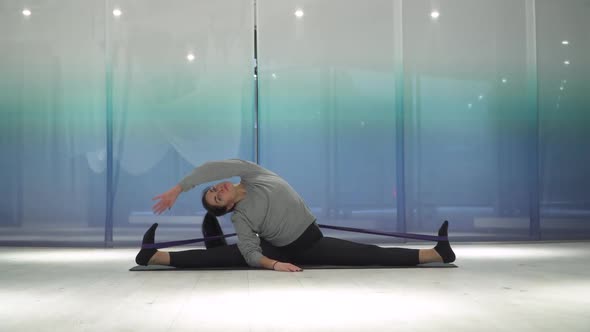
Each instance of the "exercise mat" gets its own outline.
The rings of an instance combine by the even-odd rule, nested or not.
[[[427,263],[414,266],[347,266],[321,265],[307,266],[303,265],[299,266],[304,270],[339,269],[382,269],[415,268],[457,268],[458,266],[454,264],[438,263]],[[197,268],[176,268],[171,266],[161,265],[151,265],[145,266],[137,265],[128,271],[189,271],[201,270],[205,271],[226,270],[265,270],[263,269],[244,267],[219,267]]]

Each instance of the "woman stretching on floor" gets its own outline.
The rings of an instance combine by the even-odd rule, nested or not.
[[[282,271],[302,271],[297,265],[389,266],[414,266],[421,263],[440,262],[449,263],[455,261],[455,255],[448,241],[439,241],[433,249],[384,248],[374,245],[369,245],[323,236],[316,223],[316,219],[301,198],[287,182],[276,174],[254,163],[236,159],[222,161],[208,162],[196,168],[177,185],[168,191],[154,198],[157,202],[152,209],[157,215],[172,207],[180,193],[190,190],[197,185],[236,176],[242,177],[240,183],[222,182],[203,190],[202,202],[209,215],[221,216],[232,211],[231,220],[238,236],[238,245],[226,245],[205,249],[199,249],[174,252],[159,251],[155,249],[141,249],[136,258],[137,265],[168,265],[180,268],[235,267],[260,267]],[[157,224],[153,224],[143,237],[143,244],[153,244]],[[438,236],[448,236],[448,223],[446,220],[439,230]]]

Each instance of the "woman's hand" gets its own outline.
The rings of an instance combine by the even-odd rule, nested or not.
[[[278,263],[274,264],[274,270],[278,271],[289,272],[299,272],[303,271],[302,269],[297,266],[293,265],[293,264],[281,262],[276,262]]]
[[[178,185],[177,185],[166,192],[160,195],[154,197],[152,200],[160,200],[154,205],[153,205],[152,209],[155,214],[160,214],[166,210],[171,208],[182,191],[182,188]]]

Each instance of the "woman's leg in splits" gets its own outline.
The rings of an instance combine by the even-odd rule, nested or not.
[[[136,263],[140,265],[168,265],[180,268],[197,268],[220,267],[249,267],[239,250],[236,244],[205,249],[197,249],[173,252],[159,251],[155,249],[141,249],[136,258]],[[264,255],[270,258],[278,259],[282,258],[277,249],[264,240],[261,240],[261,247]],[[144,236],[142,244],[154,244],[155,232],[158,224],[156,223],[150,227]]]
[[[448,241],[440,241],[435,248],[430,249],[385,248],[374,245],[369,245],[328,237],[323,237],[308,249],[291,255],[294,263],[305,265],[339,265],[362,266],[414,266],[422,263],[439,262],[443,262],[447,263],[455,260],[455,256]],[[448,232],[448,222],[444,222],[439,231],[439,236],[447,236]]]
[[[307,250],[291,255],[292,260],[295,264],[310,265],[330,265],[353,266],[413,266],[419,264],[419,250],[415,249],[395,248],[385,248],[374,245],[363,244],[345,240],[329,237],[323,237]]]

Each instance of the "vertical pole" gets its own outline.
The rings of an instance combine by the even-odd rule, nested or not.
[[[539,149],[540,127],[538,101],[537,60],[536,25],[535,0],[526,0],[525,6],[526,24],[526,56],[527,62],[527,102],[530,118],[531,116],[531,128],[529,138],[531,142],[529,152],[529,165],[530,169],[529,176],[529,212],[530,218],[529,237],[533,240],[537,240],[541,238],[540,221],[540,196],[539,194],[540,184]]]
[[[259,138],[259,88],[258,81],[259,83],[258,74],[258,41],[257,30],[258,26],[257,17],[257,4],[256,0],[253,0],[254,10],[254,63],[254,160],[256,164],[260,164],[260,160],[259,153],[260,155]]]
[[[396,200],[397,208],[397,230],[400,232],[406,232],[406,208],[405,185],[405,178],[404,121],[404,89],[403,46],[403,13],[402,0],[394,0],[393,7],[394,29],[394,61],[395,89],[394,93],[395,97],[396,141],[396,180],[397,196]]]
[[[107,163],[106,168],[107,172],[106,183],[106,211],[105,222],[104,247],[113,247],[113,131],[112,86],[113,86],[111,41],[109,7],[109,0],[105,2],[105,77],[106,99],[106,143]]]

